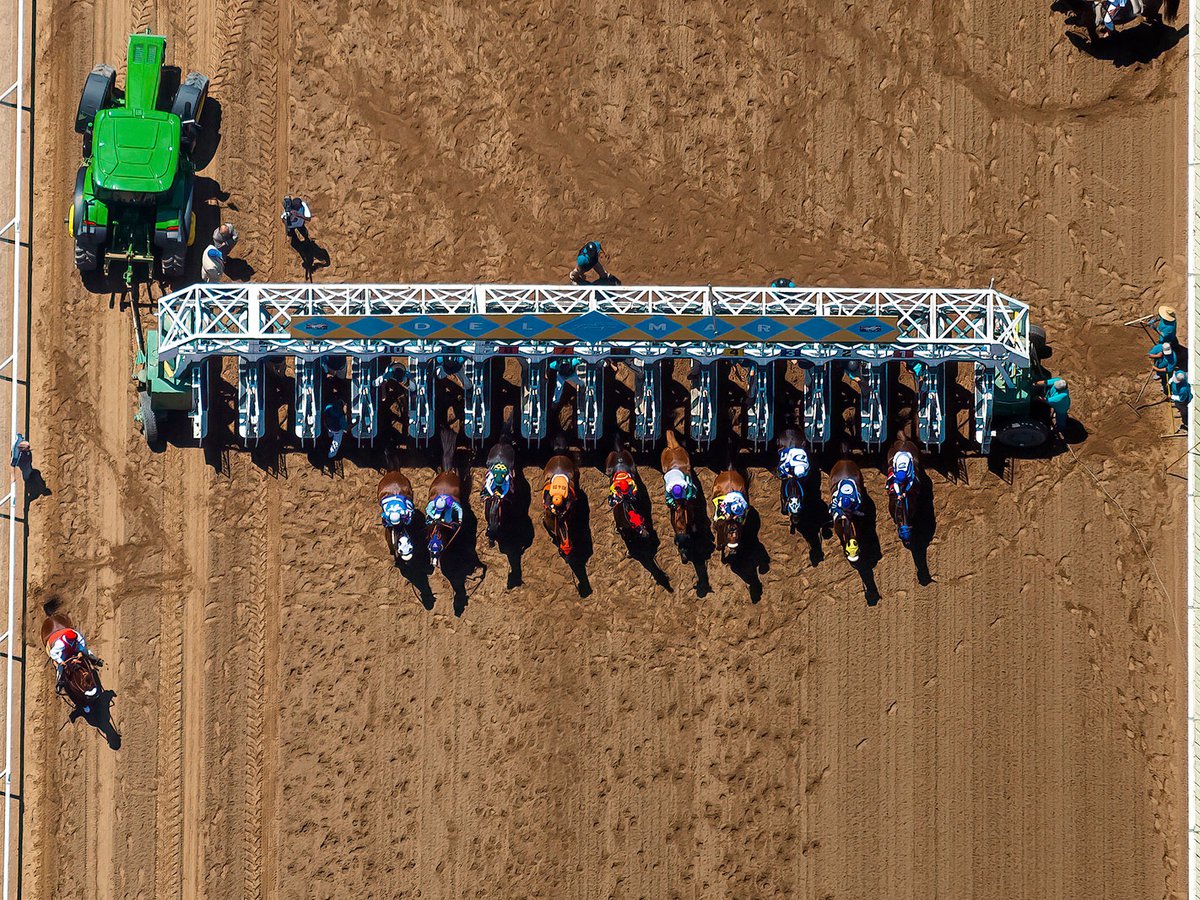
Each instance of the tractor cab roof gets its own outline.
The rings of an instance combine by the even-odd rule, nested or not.
[[[169,190],[179,169],[181,127],[179,117],[170,113],[153,110],[145,112],[116,108],[101,110],[96,116],[93,133],[93,178],[98,186],[110,191],[149,193],[161,193]]]

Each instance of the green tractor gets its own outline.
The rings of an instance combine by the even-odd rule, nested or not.
[[[191,157],[200,134],[200,118],[207,95],[208,77],[192,72],[179,85],[169,103],[160,104],[166,37],[146,33],[130,35],[125,93],[115,89],[116,71],[109,65],[97,65],[85,80],[74,128],[83,138],[84,163],[78,170],[68,225],[74,244],[75,264],[81,273],[97,271],[103,258],[106,275],[114,265],[124,265],[124,283],[133,284],[135,264],[145,264],[148,277],[155,259],[160,259],[162,276],[169,279],[183,276],[188,248],[194,238],[193,187],[194,165]]]

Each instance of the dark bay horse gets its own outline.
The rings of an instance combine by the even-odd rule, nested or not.
[[[676,545],[684,562],[688,561],[688,547],[692,538],[699,530],[699,516],[696,507],[697,491],[689,455],[672,429],[666,431],[666,446],[661,455],[661,466],[664,476],[667,503]]]
[[[385,535],[389,551],[396,560],[407,562],[412,560],[414,553],[414,544],[409,534],[414,510],[414,496],[410,480],[401,471],[388,471],[381,477],[378,487],[377,496],[380,506]]]
[[[86,714],[91,713],[91,705],[99,701],[103,693],[98,674],[92,661],[82,652],[64,660],[61,682],[56,685],[56,693],[65,696],[74,707]],[[53,613],[42,622],[40,633],[43,646],[49,654],[51,640],[55,634],[64,629],[76,630],[68,615],[61,613]]]
[[[648,537],[649,533],[647,521],[638,509],[638,492],[636,466],[632,453],[623,446],[619,433],[615,440],[615,449],[607,455],[605,471],[610,480],[609,503],[612,508],[616,530],[625,539]]]
[[[788,427],[777,437],[777,447],[779,452],[780,504],[781,513],[789,518],[793,532],[801,530],[803,514],[814,505],[820,505],[820,470],[809,461],[810,450],[806,438],[798,428]]]
[[[443,425],[439,430],[442,446],[441,467],[435,474],[430,490],[430,503],[427,509],[427,548],[431,563],[435,569],[440,565],[442,554],[449,548],[462,526],[462,489],[460,476],[453,468],[453,458],[455,450],[456,436],[448,426]],[[439,502],[444,503],[447,496],[453,502],[444,509],[438,509]]]
[[[856,463],[847,458],[841,458],[831,469],[831,484],[832,500],[829,510],[833,523],[833,529],[839,540],[849,563],[858,563],[860,556],[860,542],[855,519],[863,515],[862,506],[867,498],[860,469]]]
[[[563,557],[569,559],[573,550],[570,528],[573,504],[578,488],[578,467],[567,449],[566,441],[560,435],[555,442],[555,453],[546,464],[543,474],[543,524]]]
[[[745,478],[731,466],[718,474],[714,484],[713,495],[714,510],[713,521],[716,546],[721,552],[723,561],[726,561],[738,551],[749,508],[748,488]]]
[[[489,451],[486,462],[488,470],[480,495],[484,502],[487,537],[490,545],[494,546],[499,538],[506,510],[512,494],[516,467],[516,453],[507,422],[499,441]]]
[[[916,524],[915,520],[920,506],[921,483],[922,473],[918,448],[902,429],[887,453],[889,468],[887,484],[889,512],[898,529],[898,535],[906,548],[910,547]]]

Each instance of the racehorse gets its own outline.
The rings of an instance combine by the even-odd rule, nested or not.
[[[1180,5],[1179,0],[1076,0],[1079,18],[1085,22],[1089,37],[1093,41],[1109,35],[1121,25],[1129,23],[1139,18],[1150,25],[1160,25],[1165,21],[1174,22]]]
[[[636,466],[632,453],[623,446],[620,434],[616,434],[614,451],[608,454],[605,465],[606,475],[610,478],[609,503],[612,508],[616,530],[624,539],[643,538],[649,534],[649,528],[645,518],[637,509],[637,481]]]
[[[727,560],[738,551],[749,508],[747,484],[745,478],[731,466],[717,475],[714,485],[713,494],[714,511],[713,520],[716,546],[721,552],[723,562]]]
[[[555,453],[546,464],[543,475],[543,524],[563,557],[569,558],[573,550],[570,533],[570,526],[573,502],[578,488],[578,468],[573,458],[568,452],[565,438],[559,434],[554,443]]]
[[[831,469],[831,482],[832,500],[829,511],[832,518],[834,532],[837,536],[848,561],[855,564],[859,561],[860,545],[855,519],[862,515],[862,505],[866,498],[861,472],[857,464],[847,458],[841,458]]]
[[[777,447],[779,452],[780,504],[781,513],[789,518],[792,532],[801,531],[804,511],[811,504],[820,503],[820,470],[810,463],[808,441],[799,429],[788,427],[777,437]]]
[[[378,487],[377,497],[380,504],[385,535],[389,551],[397,561],[407,562],[412,560],[415,548],[409,533],[414,509],[413,490],[410,480],[400,471],[388,471],[381,477]]]
[[[56,686],[56,693],[67,698],[74,707],[86,714],[91,713],[91,705],[101,698],[102,690],[98,674],[93,664],[84,653],[78,653],[64,661],[61,681]],[[52,613],[43,621],[40,631],[42,643],[48,653],[54,635],[64,629],[74,630],[74,626],[69,617],[62,613]]]
[[[486,533],[490,546],[494,546],[499,538],[505,510],[513,490],[513,480],[516,466],[514,446],[508,422],[505,427],[497,444],[492,447],[488,454],[486,462],[488,470],[480,495],[483,499],[486,523]]]
[[[697,512],[695,506],[697,493],[689,456],[686,449],[682,446],[673,429],[666,432],[666,446],[661,455],[661,466],[664,476],[667,503],[676,545],[683,561],[687,562],[688,544],[695,533],[699,531]]]
[[[461,528],[461,480],[457,472],[453,470],[453,458],[456,438],[454,432],[447,426],[443,425],[439,430],[442,446],[441,467],[435,474],[430,490],[430,505],[434,504],[440,496],[449,496],[459,509],[459,518],[451,524],[436,516],[430,516],[427,508],[427,548],[432,566],[436,569],[440,564],[442,555],[449,547]]]
[[[898,529],[898,534],[905,547],[909,547],[914,533],[914,522],[920,501],[922,473],[918,448],[902,429],[897,435],[896,440],[886,453],[890,469],[887,481],[889,512]],[[897,471],[897,454],[908,454],[910,471],[907,480]]]

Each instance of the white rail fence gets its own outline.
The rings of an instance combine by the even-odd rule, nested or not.
[[[31,112],[28,105],[26,71],[29,35],[25,0],[10,0],[9,26],[0,29],[9,41],[0,48],[0,107],[4,137],[0,138],[3,172],[0,181],[0,255],[5,270],[4,289],[9,295],[0,302],[3,325],[9,332],[5,357],[0,362],[0,377],[8,380],[8,390],[0,393],[0,409],[8,403],[8,447],[12,446],[23,420],[23,377],[25,366],[21,337],[27,286],[24,276],[28,262],[28,235],[26,229],[27,142],[30,134]],[[14,701],[23,672],[23,637],[17,615],[17,604],[24,596],[23,552],[25,533],[17,502],[22,498],[15,470],[10,468],[8,491],[0,501],[7,509],[7,599],[4,630],[0,637],[0,650],[4,655],[4,757],[2,774],[3,792],[3,871],[0,897],[5,900],[16,895],[20,869],[18,836],[21,826],[21,800],[13,785],[21,785],[20,758],[13,759],[21,735],[14,722]]]

